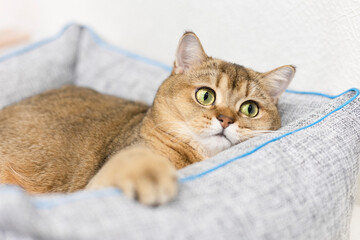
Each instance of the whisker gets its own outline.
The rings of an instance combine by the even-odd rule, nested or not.
[[[9,164],[7,167],[12,171],[10,172],[13,172],[17,177],[21,179],[21,181],[23,181],[29,183],[30,183],[29,179],[26,177],[22,175],[12,168],[13,167]]]

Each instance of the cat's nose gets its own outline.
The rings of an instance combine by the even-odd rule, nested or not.
[[[228,126],[234,122],[233,118],[223,115],[220,115],[216,118],[220,121],[221,125],[224,129],[228,127]]]

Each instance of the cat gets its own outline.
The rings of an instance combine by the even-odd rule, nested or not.
[[[71,192],[81,189],[95,189],[113,186],[121,189],[126,196],[147,205],[159,205],[170,201],[177,195],[178,185],[176,170],[213,156],[222,151],[264,131],[271,131],[280,128],[281,123],[277,105],[278,99],[290,83],[295,73],[295,68],[290,65],[283,66],[268,72],[262,73],[244,67],[207,56],[198,37],[192,32],[187,32],[180,38],[172,72],[159,88],[151,107],[141,103],[99,93],[91,89],[73,86],[65,86],[58,89],[50,90],[6,107],[0,111],[0,183],[17,184],[30,193],[61,192]]]

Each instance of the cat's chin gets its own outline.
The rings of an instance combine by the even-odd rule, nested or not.
[[[219,153],[220,152],[225,150],[229,148],[233,145],[231,142],[225,135],[221,134],[217,134],[207,138],[204,141],[203,139],[199,141],[204,151],[208,157],[211,157]]]

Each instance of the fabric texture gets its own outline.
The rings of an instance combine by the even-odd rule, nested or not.
[[[359,168],[360,144],[360,103],[358,89],[352,89],[337,96],[328,96],[323,94],[291,91],[285,93],[279,103],[283,127],[276,132],[262,135],[239,144],[211,158],[178,171],[180,178],[180,193],[172,203],[155,208],[143,206],[124,197],[121,191],[112,188],[93,191],[81,191],[70,194],[51,194],[36,196],[29,195],[16,186],[0,185],[0,239],[244,239],[259,240],[299,239],[330,240],[348,239],[350,217],[353,204],[355,183]],[[0,108],[31,95],[66,84],[73,84],[90,87],[99,91],[130,99],[151,103],[158,87],[169,74],[170,67],[107,44],[90,29],[82,26],[72,25],[65,28],[59,35],[12,54],[0,57],[0,81],[1,85]]]

